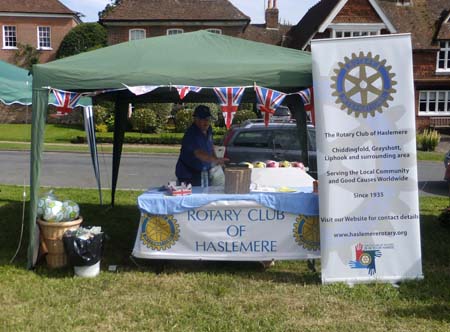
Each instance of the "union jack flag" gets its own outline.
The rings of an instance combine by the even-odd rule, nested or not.
[[[56,112],[56,116],[63,116],[69,114],[76,105],[81,97],[81,94],[78,93],[59,90],[53,89],[52,91],[54,95],[56,100],[56,105],[55,103],[57,114]]]
[[[180,100],[183,100],[190,91],[197,93],[201,91],[202,89],[201,87],[191,86],[175,86],[179,94],[180,98]]]
[[[267,127],[269,122],[271,116],[275,111],[276,108],[279,107],[286,96],[286,94],[278,91],[257,86],[255,86],[255,90],[258,104],[257,103],[257,108],[264,113],[264,122]]]
[[[310,113],[310,119],[313,124],[315,124],[314,102],[314,94],[313,87],[311,87],[304,90],[298,92],[303,102],[305,111],[306,111]]]
[[[241,87],[219,87],[213,89],[219,101],[224,118],[227,129],[229,129],[232,123],[235,114],[240,104],[245,88]]]

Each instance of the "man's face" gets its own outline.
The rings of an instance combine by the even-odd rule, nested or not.
[[[209,117],[204,119],[199,118],[195,117],[197,118],[194,118],[194,122],[199,129],[204,133],[206,133],[210,125],[210,119]]]

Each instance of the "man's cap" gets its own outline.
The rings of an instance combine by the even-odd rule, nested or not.
[[[211,113],[209,107],[204,105],[200,105],[195,108],[193,116],[196,118],[202,119],[206,119],[211,117]]]

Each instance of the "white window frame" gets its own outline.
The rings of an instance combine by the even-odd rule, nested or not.
[[[205,30],[212,33],[221,34],[222,34],[222,29],[212,28],[210,28],[208,29]]]
[[[440,48],[438,52],[437,51],[436,62],[436,74],[449,74],[450,72],[450,41],[446,40],[448,41],[439,41]],[[440,60],[444,60],[444,64],[443,68],[440,68],[439,65]],[[443,57],[441,57],[441,52],[443,52]]]
[[[129,41],[135,40],[139,40],[147,38],[146,37],[146,30],[144,29],[129,29]],[[143,38],[133,38],[132,40],[132,34],[135,32],[143,32]]]
[[[418,116],[450,116],[450,90],[419,90],[419,101],[418,103],[419,107]]]
[[[166,34],[169,35],[175,35],[184,33],[184,30],[179,28],[174,28],[170,29],[167,29]]]
[[[331,29],[331,38],[357,37],[362,36],[368,36],[379,35],[381,34],[381,30],[386,28],[385,24],[379,23],[373,24],[359,24],[339,23],[334,24],[330,24],[328,29]]]
[[[397,0],[396,3],[399,6],[410,6],[412,1],[408,0]]]
[[[17,27],[13,25],[3,25],[3,49],[17,49]],[[14,46],[6,45],[9,40],[7,40],[7,37],[13,37],[15,38]],[[12,36],[9,33],[11,32],[14,31],[14,35]],[[12,30],[10,31],[6,31],[10,29]]]
[[[37,49],[42,50],[52,50],[51,43],[51,27],[49,26],[38,26],[37,29],[37,45],[38,45]],[[41,36],[43,40],[45,38],[47,37],[47,36],[44,35],[44,31],[42,31],[42,36],[41,33],[41,29],[48,29],[48,38],[48,42],[49,46],[42,46],[41,43]]]

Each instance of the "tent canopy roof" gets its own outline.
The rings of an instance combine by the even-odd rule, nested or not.
[[[82,91],[125,88],[123,84],[130,86],[151,85],[188,85],[206,87],[229,86],[251,86],[255,84],[280,90],[292,88],[308,87],[312,85],[312,63],[310,53],[202,31],[177,35],[157,37],[122,43],[33,67],[33,88],[49,87],[73,91]]]
[[[31,104],[32,95],[31,84],[32,80],[31,76],[28,75],[28,71],[5,62],[0,61],[0,101],[6,104],[11,104],[16,103],[28,105]]]

